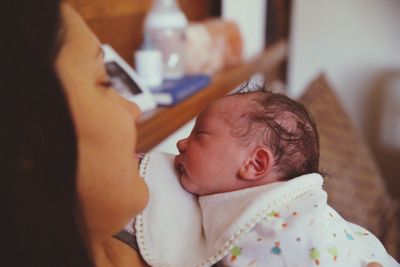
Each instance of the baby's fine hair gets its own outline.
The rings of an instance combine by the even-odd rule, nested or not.
[[[248,101],[244,118],[249,122],[246,128],[235,132],[246,144],[254,141],[261,142],[272,150],[275,162],[272,170],[280,175],[282,180],[289,180],[298,176],[319,171],[319,135],[316,125],[308,112],[302,104],[291,99],[285,95],[263,90],[259,90],[251,92],[239,92],[240,95],[248,96]]]

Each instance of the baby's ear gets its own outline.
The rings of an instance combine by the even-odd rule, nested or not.
[[[274,162],[273,154],[270,149],[264,146],[259,146],[250,153],[245,161],[239,170],[239,175],[242,179],[247,180],[258,180],[263,178],[267,176],[271,173]]]

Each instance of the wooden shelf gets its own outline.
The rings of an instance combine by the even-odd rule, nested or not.
[[[275,73],[285,61],[287,57],[287,45],[286,41],[281,41],[269,47],[262,53],[253,59],[238,66],[226,69],[215,74],[210,85],[184,101],[175,106],[166,108],[159,108],[144,114],[139,126],[138,141],[138,147],[137,151],[142,152],[146,152],[159,143],[175,131],[193,118],[210,103],[216,99],[225,95],[234,89],[234,88],[250,78],[255,72],[270,73]]]

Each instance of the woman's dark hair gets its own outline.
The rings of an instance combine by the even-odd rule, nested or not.
[[[245,117],[248,122],[248,126],[234,133],[246,142],[255,139],[263,143],[271,149],[274,155],[275,161],[274,170],[281,175],[282,180],[289,180],[298,176],[319,171],[319,135],[316,125],[303,105],[282,94],[270,92],[260,88],[255,91],[242,91],[238,94],[243,94],[248,96],[248,102]]]
[[[1,216],[0,223],[2,248],[0,254],[1,266],[74,266],[93,266],[89,251],[78,224],[80,216],[77,203],[76,175],[77,157],[77,145],[74,127],[65,94],[55,71],[55,60],[62,41],[60,34],[62,27],[60,8],[60,0],[27,0],[23,1],[3,1],[0,19],[0,76],[1,80],[0,97],[0,160],[1,168],[0,197],[0,208]]]

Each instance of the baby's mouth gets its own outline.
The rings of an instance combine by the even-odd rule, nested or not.
[[[175,168],[178,173],[179,177],[182,177],[185,173],[186,172],[185,169],[184,164],[180,162],[176,161],[175,164]]]
[[[183,165],[182,164],[178,164],[176,167],[176,169],[178,172],[179,176],[181,176],[185,173],[185,169]]]
[[[181,178],[182,176],[185,172],[185,166],[180,162],[179,161],[176,157],[175,160],[175,168],[178,173],[178,174]]]

